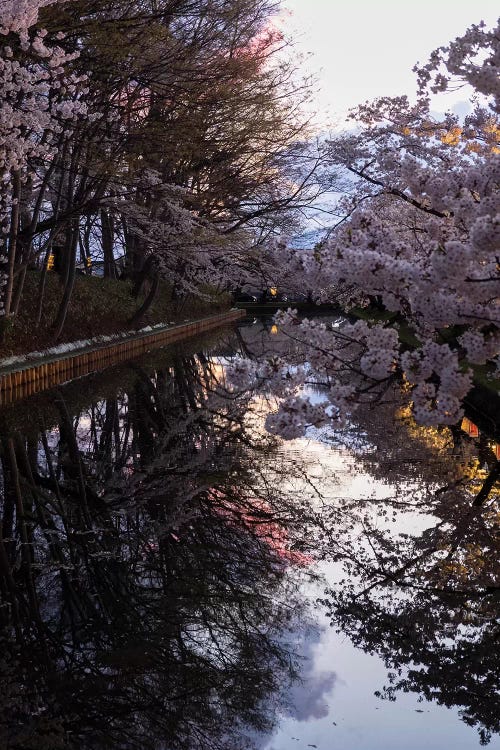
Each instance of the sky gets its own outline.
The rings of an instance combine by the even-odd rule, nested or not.
[[[282,27],[294,40],[298,52],[308,56],[302,63],[303,72],[315,74],[318,78],[314,106],[320,126],[340,125],[348,109],[362,102],[381,95],[396,96],[403,94],[413,96],[416,88],[415,76],[411,71],[416,62],[425,62],[430,52],[462,34],[467,27],[482,20],[492,27],[500,15],[500,4],[498,0],[420,0],[416,3],[409,0],[283,0]],[[439,102],[438,109],[450,108],[466,96],[463,92],[458,92]]]

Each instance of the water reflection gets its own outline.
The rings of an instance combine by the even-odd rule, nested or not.
[[[294,470],[277,459],[275,442],[245,425],[248,401],[227,399],[220,387],[221,368],[200,354],[173,358],[169,365],[152,371],[136,366],[134,376],[110,398],[92,400],[83,407],[62,389],[55,392],[49,410],[33,400],[25,413],[10,410],[4,418],[2,449],[2,537],[0,544],[3,690],[0,699],[0,746],[10,748],[233,748],[244,725],[248,737],[270,730],[297,668],[297,645],[310,623],[297,584],[285,571],[291,565],[306,571],[311,557],[298,537],[299,516],[284,493],[279,493],[279,477]]]
[[[362,460],[365,471],[390,482],[391,492],[378,501],[367,498],[360,513],[358,497],[352,505],[361,534],[349,534],[350,555],[341,559],[346,576],[341,587],[331,587],[324,602],[333,625],[349,636],[353,644],[382,657],[389,670],[388,681],[378,694],[393,701],[400,692],[410,692],[448,707],[459,707],[463,722],[478,729],[481,745],[500,732],[500,665],[497,648],[499,631],[500,551],[498,502],[500,489],[495,481],[498,463],[486,438],[473,443],[457,430],[421,428],[392,407],[378,408],[369,419],[361,414],[367,444]],[[328,548],[338,556],[339,536],[331,534]],[[374,451],[373,442],[384,450]]]
[[[368,673],[374,657],[382,659],[390,676],[377,685],[379,695],[388,700],[387,728],[398,725],[398,696],[409,693],[453,709],[442,726],[457,725],[456,714],[477,730],[482,744],[500,733],[498,641],[499,601],[498,462],[486,435],[474,439],[457,429],[418,428],[401,407],[396,389],[375,406],[363,404],[343,431],[312,430],[307,439],[285,444],[263,432],[263,412],[273,407],[261,393],[236,396],[225,389],[224,364],[236,350],[252,358],[286,354],[286,341],[257,324],[220,339],[216,345],[167,350],[96,378],[87,378],[0,412],[1,453],[0,625],[2,688],[0,695],[0,746],[9,750],[227,748],[301,748],[288,724],[316,727],[302,744],[362,750],[359,738],[342,733],[338,714],[347,675]],[[329,639],[322,626],[329,621],[360,650],[345,668],[338,647],[317,670],[313,658]],[[464,726],[465,746],[475,744],[473,733]],[[391,747],[388,733],[380,734],[380,746]],[[361,696],[349,692],[349,705],[357,706]],[[369,720],[356,708],[358,726]],[[438,730],[429,745],[440,743]],[[315,616],[309,604],[318,598]]]
[[[334,496],[323,512],[324,531],[321,549],[331,583],[319,601],[336,630],[365,652],[381,657],[388,670],[388,678],[376,694],[393,702],[399,694],[410,692],[449,708],[458,708],[461,720],[478,731],[480,744],[488,744],[493,736],[500,734],[500,666],[497,646],[499,636],[500,548],[499,527],[500,472],[494,442],[481,432],[473,441],[458,427],[436,429],[417,426],[408,409],[403,409],[401,395],[395,386],[374,403],[361,403],[345,430],[309,430],[309,434],[325,446],[324,460],[328,461],[326,446],[348,449],[344,461],[353,483],[358,482],[356,492],[344,485],[345,496],[340,499],[338,486],[330,488]],[[296,345],[275,333],[273,340],[254,327],[244,333],[246,355],[259,360],[269,358],[269,345],[285,359],[290,346],[290,361],[297,361]],[[371,479],[364,493],[360,491],[359,478]]]

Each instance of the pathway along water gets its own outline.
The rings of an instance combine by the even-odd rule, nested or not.
[[[440,748],[444,742],[465,750],[491,739],[491,748],[500,747],[498,555],[498,495],[494,492],[480,509],[470,505],[486,474],[491,447],[487,439],[416,427],[395,400],[361,412],[341,434],[315,430],[305,439],[284,444],[265,434],[261,424],[269,404],[261,394],[229,399],[225,391],[225,365],[238,350],[249,356],[281,345],[260,323],[166,350],[0,409],[1,441],[0,642],[1,647],[0,747],[77,750],[205,748],[382,750]]]

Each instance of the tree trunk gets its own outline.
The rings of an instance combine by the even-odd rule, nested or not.
[[[114,241],[114,224],[113,217],[108,213],[106,209],[101,209],[101,230],[104,266],[104,278],[117,278],[113,249]]]
[[[152,280],[149,292],[144,301],[140,307],[133,316],[128,322],[131,325],[136,325],[141,319],[147,311],[151,306],[156,296],[158,290],[159,282],[159,277],[156,275]]]
[[[5,299],[4,308],[6,317],[10,314],[13,293],[14,277],[14,272],[16,257],[16,253],[19,224],[20,207],[21,185],[20,173],[17,169],[13,174],[13,205],[11,215],[11,221],[9,237],[7,276],[7,284],[5,294]]]
[[[71,238],[70,246],[67,253],[67,262],[65,278],[65,285],[63,295],[56,318],[53,325],[54,329],[54,340],[56,341],[60,338],[66,319],[70,300],[73,289],[76,273],[76,255],[79,229],[78,224],[73,230]]]
[[[480,491],[476,496],[472,504],[476,507],[482,506],[488,498],[495,484],[500,478],[500,461],[496,461],[496,462],[492,469],[485,480]]]

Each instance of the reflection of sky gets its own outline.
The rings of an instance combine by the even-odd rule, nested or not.
[[[270,737],[259,737],[258,750],[290,750],[316,746],[318,750],[407,750],[437,750],[444,742],[452,744],[454,750],[471,750],[480,746],[477,731],[460,720],[459,707],[448,709],[435,703],[419,702],[417,693],[398,693],[396,702],[382,701],[373,694],[388,684],[387,669],[379,656],[367,654],[353,646],[348,638],[330,628],[323,607],[317,607],[319,634],[310,635],[301,643],[300,651],[311,659],[302,672],[303,681],[295,686],[289,697],[295,707],[282,715],[278,730]],[[307,438],[283,443],[281,450],[293,460],[296,453],[297,465],[303,465],[309,479],[320,487],[326,502],[333,507],[342,507],[343,499],[383,499],[404,492],[412,499],[420,482],[419,478],[398,479],[397,488],[385,478],[377,479],[362,470],[358,457],[369,444],[369,438],[356,430],[333,440],[330,428],[310,429]],[[390,519],[378,518],[377,525],[381,528],[390,523],[396,534],[418,534],[434,522],[433,517],[415,512],[398,512],[395,525]],[[250,350],[260,355],[280,339],[274,335],[272,342],[259,325],[241,331]],[[339,565],[330,562],[317,565],[327,584],[334,586],[344,574]],[[254,399],[256,427],[262,422],[270,403],[261,395]],[[324,583],[305,586],[305,591],[313,604],[323,593]],[[496,737],[488,746],[492,750],[500,750],[500,738]],[[314,497],[305,484],[297,489],[301,495]],[[312,401],[322,400],[322,394],[312,391]],[[291,478],[289,487],[283,485],[283,490],[293,490]]]
[[[319,628],[302,647],[303,653],[311,658],[309,664],[304,667],[303,682],[296,685],[290,696],[295,708],[283,717],[278,730],[270,739],[259,744],[259,750],[298,750],[316,746],[317,750],[399,750],[403,747],[407,750],[437,750],[445,742],[457,750],[469,750],[480,746],[476,730],[467,727],[458,717],[458,708],[448,709],[434,703],[418,701],[418,695],[399,693],[396,702],[381,701],[373,694],[387,683],[387,670],[380,658],[355,648],[345,636],[324,625],[327,621],[322,607],[317,608]],[[324,488],[329,498],[386,497],[388,486],[357,470],[354,474],[355,462],[347,450],[334,450],[320,442],[303,439],[284,444],[283,448],[287,453],[295,451],[304,458],[317,460],[316,476],[322,476],[325,469],[335,474],[334,486]],[[398,531],[417,531],[426,525],[422,517],[412,513],[403,518]],[[327,582],[333,583],[340,573],[334,563],[320,563],[319,570]],[[323,584],[309,584],[307,594],[313,602],[323,593]],[[494,738],[488,747],[492,750],[500,749],[500,738]]]
[[[453,746],[454,750],[468,750],[479,745],[474,731],[463,724],[455,712],[427,702],[419,703],[416,694],[400,694],[395,703],[378,700],[373,693],[387,682],[387,671],[380,659],[354,648],[346,639],[329,629],[315,651],[313,673],[335,666],[336,679],[331,694],[327,695],[330,713],[322,718],[312,718],[305,723],[293,718],[285,718],[275,736],[271,738],[262,750],[301,750],[315,744],[319,750],[399,750],[403,747],[407,750],[421,750],[425,747],[431,750],[437,750],[445,740]],[[493,749],[500,747],[500,742],[494,740],[489,747]],[[308,701],[307,684],[303,696],[304,703]]]

